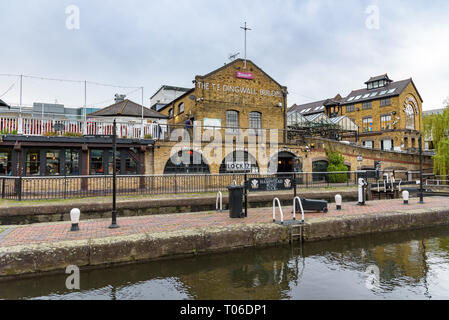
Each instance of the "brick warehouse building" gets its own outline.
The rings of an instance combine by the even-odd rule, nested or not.
[[[420,168],[415,154],[409,154],[386,148],[370,149],[363,146],[348,146],[336,141],[318,141],[311,139],[296,141],[288,138],[285,134],[286,122],[287,88],[281,85],[251,61],[247,61],[246,70],[244,60],[239,59],[203,76],[196,76],[194,81],[195,87],[166,105],[159,111],[167,116],[169,125],[185,129],[187,120],[193,127],[212,128],[221,132],[222,137],[232,136],[237,128],[250,130],[250,134],[257,135],[259,131],[274,129],[280,130],[278,135],[275,139],[266,132],[267,142],[275,141],[278,145],[277,156],[277,172],[308,172],[325,170],[327,160],[324,149],[325,145],[331,145],[343,153],[348,168],[352,170],[363,169],[374,169],[377,162],[381,162],[381,169],[414,170]],[[348,138],[361,141],[374,140],[373,146],[390,137],[395,141],[401,136],[417,146],[417,136],[422,126],[421,113],[422,100],[411,80],[390,83],[389,79],[384,82],[372,78],[367,85],[366,92],[355,91],[345,99],[340,96],[320,102],[318,108],[307,107],[313,111],[321,108],[326,101],[326,106],[321,109],[330,116],[348,115],[361,127],[366,115],[362,112],[351,111],[351,106],[346,113],[346,100],[361,101],[354,109],[363,110],[362,102],[369,101],[372,108],[365,110],[373,117],[382,107],[382,113],[395,113],[399,116],[405,114],[400,106],[410,105],[418,113],[414,118],[414,129],[398,129],[408,127],[404,119],[387,131],[388,135],[377,127],[373,120],[373,129]],[[157,141],[153,150],[147,154],[147,168],[154,168],[150,173],[158,174],[181,173],[208,173],[267,172],[267,164],[257,162],[256,155],[252,153],[250,139],[241,146],[237,146],[235,139],[221,147],[220,162],[212,158],[206,147],[211,140],[205,139],[196,145],[186,145],[174,151],[175,142]],[[189,149],[192,155],[201,155],[201,162],[194,166],[175,165],[169,161],[170,156],[182,149]],[[243,162],[250,162],[251,166],[236,171],[233,163],[240,162],[235,155],[243,152]],[[368,91],[370,96],[378,96],[390,100],[381,102],[386,105],[380,106],[381,100],[367,100]],[[270,160],[274,153],[265,149],[265,159]],[[364,159],[362,164],[357,162],[357,155],[363,155]],[[429,157],[424,165],[431,168],[431,162]]]
[[[319,113],[324,113],[330,118],[342,116],[347,116],[358,126],[359,130],[356,136],[345,136],[344,140],[356,142],[365,147],[387,151],[415,151],[419,148],[418,141],[419,135],[422,130],[422,99],[412,79],[393,81],[386,74],[370,78],[365,84],[365,88],[352,91],[347,97],[343,98],[339,95],[334,98],[301,105],[295,105],[290,108],[289,112],[297,111],[304,115]]]

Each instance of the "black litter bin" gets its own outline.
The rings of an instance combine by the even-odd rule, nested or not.
[[[244,187],[242,186],[228,186],[229,194],[229,206],[230,218],[242,218],[243,216],[242,210],[242,206]]]

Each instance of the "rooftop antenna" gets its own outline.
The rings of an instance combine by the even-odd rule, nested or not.
[[[230,61],[234,61],[240,53],[235,53],[237,54],[229,54],[229,57],[228,58]]]
[[[247,27],[247,23],[245,21],[244,26],[245,27],[239,27],[245,31],[245,35],[244,48],[244,69],[246,69],[247,53],[246,45],[247,43],[247,31],[249,31],[253,30]]]

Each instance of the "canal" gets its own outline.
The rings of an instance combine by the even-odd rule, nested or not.
[[[71,291],[65,288],[66,275],[41,276],[37,278],[0,282],[0,299],[207,299],[239,300],[244,299],[426,299],[449,299],[449,227],[426,230],[381,234],[323,242],[306,243],[301,249],[300,245],[238,250],[233,252],[203,256],[91,270],[81,270],[80,291]]]

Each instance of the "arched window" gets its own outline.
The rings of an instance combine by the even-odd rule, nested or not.
[[[408,104],[405,110],[406,118],[406,129],[415,130],[415,114],[413,106],[410,104]]]
[[[260,129],[262,128],[261,113],[259,112],[250,112],[249,116],[249,120],[250,128],[253,129]]]
[[[180,103],[178,109],[179,107],[179,111],[178,114],[180,114],[184,113],[184,103]]]
[[[239,114],[237,111],[233,110],[230,110],[226,111],[226,127],[231,128],[239,128]]]
[[[177,174],[196,174],[194,173],[203,174],[209,174],[210,170],[208,165],[202,155],[194,151],[190,150],[188,151],[179,151],[177,157],[175,155],[175,164],[172,160],[172,156],[167,162],[164,171],[164,175]]]
[[[252,155],[245,151],[235,151],[231,153],[224,158],[222,163],[220,167],[220,173],[259,173],[259,168],[256,159]]]

